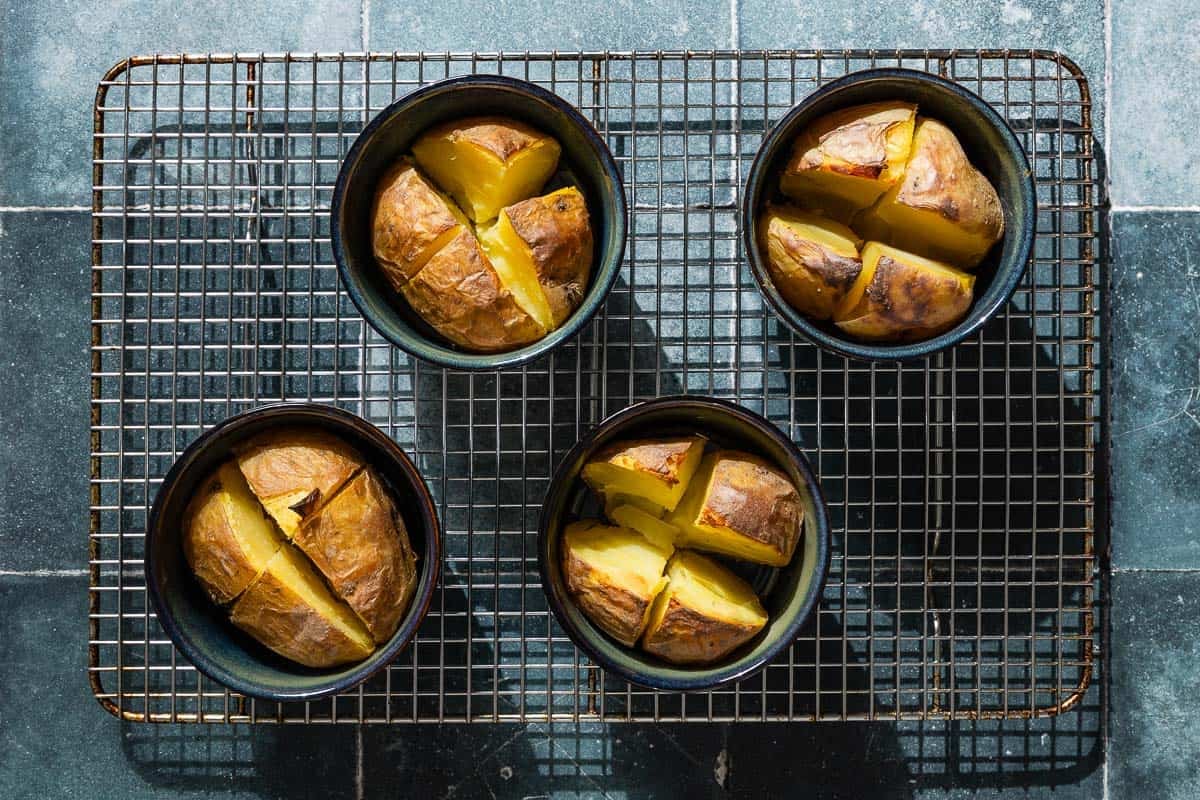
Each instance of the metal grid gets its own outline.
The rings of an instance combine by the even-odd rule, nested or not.
[[[1095,655],[1095,488],[1100,390],[1093,133],[1088,85],[1077,67],[1060,55],[1033,51],[809,52],[138,56],[115,66],[101,82],[95,107],[93,284],[90,677],[100,703],[128,719],[166,721],[754,720],[1007,717],[1058,713],[1076,703],[1091,680]],[[321,702],[282,705],[240,698],[200,675],[176,653],[148,607],[141,568],[147,507],[172,460],[200,431],[237,412],[280,398],[329,402],[371,419],[413,454],[438,500],[445,529],[444,577],[418,638],[391,667],[353,692]],[[626,263],[605,308],[574,342],[526,368],[488,374],[445,371],[411,360],[365,326],[339,287],[329,241],[329,203],[340,160],[367,119],[396,98],[427,82],[470,72],[500,72],[540,83],[579,107],[607,139],[623,171],[632,212]],[[834,528],[833,562],[817,622],[761,674],[718,692],[685,695],[642,691],[598,670],[577,652],[548,613],[537,574],[535,539],[539,504],[558,459],[591,425],[637,399],[691,391],[733,399],[773,420],[805,450],[823,482]],[[1036,170],[1040,231],[1028,275],[1004,313],[952,352],[900,366],[847,362],[792,338],[767,311],[741,258],[738,190],[764,131],[817,85],[853,70],[888,64],[939,72],[984,96],[1014,127]]]

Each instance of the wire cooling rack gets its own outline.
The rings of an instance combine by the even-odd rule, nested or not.
[[[1084,75],[1061,55],[1036,51],[168,55],[130,58],[101,81],[95,105],[89,673],[96,696],[107,709],[128,719],[164,721],[319,721],[756,720],[1009,717],[1053,714],[1074,706],[1090,682],[1097,660],[1096,466],[1106,475],[1100,432],[1099,269],[1090,95]],[[413,454],[439,502],[446,540],[442,580],[418,638],[391,667],[352,692],[320,702],[281,705],[243,698],[204,678],[174,650],[148,605],[141,565],[147,508],[174,457],[204,430],[236,412],[281,399],[328,402],[369,418]],[[367,120],[391,101],[425,83],[472,72],[500,72],[540,83],[579,107],[607,139],[622,170],[632,210],[626,261],[606,306],[576,340],[528,367],[485,375],[434,369],[395,350],[363,323],[339,287],[330,246],[328,209],[340,160]],[[833,561],[817,621],[763,673],[717,692],[683,695],[640,690],[600,670],[579,654],[548,613],[534,557],[539,506],[556,462],[586,429],[633,401],[682,391],[730,398],[769,417],[800,444],[816,468],[829,501],[834,533]],[[1015,129],[1036,173],[1039,235],[1029,273],[1003,314],[951,352],[899,366],[849,362],[794,339],[764,307],[742,258],[737,210],[739,188],[764,131],[816,86],[854,70],[891,64],[940,73],[984,96]]]

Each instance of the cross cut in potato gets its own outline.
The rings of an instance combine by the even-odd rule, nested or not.
[[[402,159],[381,178],[372,210],[372,239],[374,255],[392,286],[398,290],[420,271],[432,256],[448,243],[462,226],[469,226],[469,222],[453,202],[425,179],[409,159]]]
[[[768,256],[767,263],[772,281],[784,300],[803,314],[819,320],[828,320],[862,269],[858,248],[860,240],[851,229],[825,217],[785,207],[770,207],[761,224],[760,238],[764,241]]]

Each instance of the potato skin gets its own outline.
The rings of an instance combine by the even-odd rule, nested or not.
[[[539,324],[518,305],[510,292],[504,288],[473,233],[464,227],[447,245],[434,255],[416,277],[403,287],[402,291],[413,310],[437,331],[459,347],[476,352],[502,352],[539,340],[545,333]]]
[[[622,644],[629,647],[634,646],[641,635],[650,606],[656,596],[642,597],[626,588],[610,582],[607,576],[580,558],[567,546],[562,548],[562,567],[566,585],[580,609],[593,623]]]
[[[230,617],[232,622],[265,646],[286,658],[309,667],[322,668],[363,660],[370,653],[331,624],[268,570],[233,605]]]
[[[190,502],[184,516],[182,544],[186,561],[201,585],[216,605],[226,605],[242,593],[252,582],[259,570],[242,556],[242,550],[232,529],[220,495],[221,484],[215,473],[203,483]]]
[[[929,271],[886,255],[881,255],[870,282],[858,303],[839,317],[836,323],[841,329],[859,338],[871,340],[891,340],[927,338],[951,327],[964,317],[973,299],[972,280],[967,284],[955,277]]]
[[[389,169],[380,181],[372,209],[372,240],[374,255],[391,285],[398,290],[414,276],[433,254],[437,245],[445,240],[460,223],[445,201],[406,157]]]
[[[516,121],[500,117],[472,117],[450,121],[441,125],[422,135],[422,138],[448,138],[469,143],[489,153],[502,162],[507,162],[519,152],[536,144],[545,138],[539,133]]]
[[[288,519],[275,518],[286,535],[292,536],[302,519],[312,513],[333,495],[364,463],[360,454],[339,438],[313,428],[294,428],[268,431],[255,437],[237,449],[238,465],[255,495],[266,505],[271,498],[282,495],[295,494],[305,501],[299,508],[291,508],[295,516]]]
[[[762,627],[744,624],[734,621],[711,618],[681,603],[672,595],[666,600],[667,608],[663,619],[657,626],[647,630],[642,640],[642,647],[648,652],[671,663],[682,665],[695,665],[708,664],[720,660],[758,633]]]
[[[514,230],[530,250],[539,281],[549,303],[555,326],[560,326],[579,305],[587,289],[594,249],[592,231],[585,200],[577,188],[572,187],[541,196],[531,198],[507,207],[505,211]]]
[[[680,469],[695,441],[692,437],[675,439],[665,439],[627,440],[616,442],[604,448],[589,463],[606,462],[623,469],[641,473],[646,473],[668,486],[673,487],[680,482]]]
[[[858,257],[844,256],[822,243],[802,236],[779,216],[771,214],[765,222],[764,236],[768,256],[767,265],[773,282],[786,302],[805,315],[818,320],[828,320],[861,271],[862,263]]]
[[[696,519],[697,524],[729,529],[767,546],[778,555],[776,565],[788,564],[801,535],[804,513],[799,494],[789,478],[776,467],[758,456],[741,451],[723,450],[715,466],[707,495]]]
[[[347,603],[363,621],[377,643],[383,643],[393,635],[410,602],[416,583],[416,558],[401,520],[383,486],[369,467],[364,469],[318,512],[304,523],[293,540],[328,581],[335,595]]]

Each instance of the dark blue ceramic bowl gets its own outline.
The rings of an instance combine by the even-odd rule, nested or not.
[[[417,357],[442,366],[471,370],[491,370],[516,366],[544,355],[579,331],[603,303],[617,276],[625,247],[627,216],[624,188],[615,161],[603,138],[575,108],[558,96],[532,83],[497,75],[471,75],[442,81],[412,92],[381,111],[358,136],[341,166],[332,201],[332,244],[342,284],[365,319],[392,344]],[[458,117],[496,115],[517,119],[556,138],[562,149],[559,172],[548,185],[573,183],[583,192],[589,209],[595,245],[592,276],[582,303],[563,325],[533,344],[503,353],[480,354],[466,351],[449,342],[427,325],[388,283],[373,258],[370,234],[370,213],[378,179],[399,158],[410,151],[412,143],[429,127]]]
[[[544,590],[554,615],[575,644],[603,668],[641,686],[670,691],[705,690],[746,677],[760,669],[793,642],[800,630],[815,615],[826,577],[830,550],[830,531],[824,500],[818,483],[802,453],[775,425],[741,406],[713,398],[694,396],[665,397],[633,405],[608,418],[574,446],[558,467],[543,505],[539,529],[538,556]],[[806,511],[803,536],[791,563],[782,569],[727,559],[725,562],[753,585],[771,619],[763,631],[720,663],[702,667],[677,667],[642,651],[625,647],[603,633],[579,610],[566,587],[561,567],[560,534],[568,523],[584,517],[602,518],[601,505],[580,476],[584,465],[601,448],[620,439],[702,433],[718,445],[753,452],[780,467],[799,488]]]
[[[1022,146],[1004,120],[982,99],[957,84],[928,73],[902,69],[875,69],[850,74],[823,86],[792,109],[764,138],[749,172],[742,203],[744,245],[753,274],[769,304],[793,331],[835,354],[873,361],[894,361],[922,357],[953,346],[977,330],[1009,300],[1024,273],[1033,246],[1037,203],[1032,173]],[[833,325],[808,319],[782,299],[767,269],[767,257],[756,236],[759,214],[770,200],[783,200],[777,185],[797,135],[819,117],[841,108],[885,100],[902,100],[917,103],[918,113],[938,119],[954,131],[973,165],[989,179],[999,195],[1005,219],[1005,236],[976,270],[975,300],[963,321],[949,331],[925,341],[900,344],[871,344],[849,338]]]
[[[420,474],[399,446],[379,429],[349,412],[318,404],[272,404],[232,417],[203,434],[182,453],[163,481],[151,510],[145,544],[145,579],[158,619],[175,645],[200,672],[235,691],[251,696],[280,701],[308,700],[348,690],[391,662],[411,642],[429,607],[440,566],[440,531],[433,501]],[[232,456],[234,446],[259,433],[278,426],[320,428],[347,441],[363,455],[392,492],[418,559],[418,584],[410,607],[392,638],[362,662],[321,670],[308,668],[278,656],[232,625],[199,586],[184,558],[181,541],[182,521],[187,504],[202,481]]]

